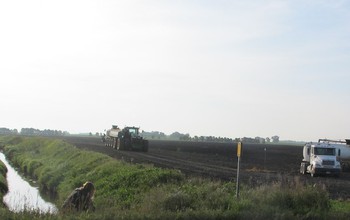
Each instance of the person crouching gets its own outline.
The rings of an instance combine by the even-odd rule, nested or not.
[[[65,210],[87,211],[90,210],[94,212],[95,208],[93,204],[93,199],[95,191],[95,187],[92,182],[87,181],[89,182],[84,183],[82,187],[76,188],[69,196],[65,201],[62,207]]]

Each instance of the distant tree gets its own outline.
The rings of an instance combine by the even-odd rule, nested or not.
[[[30,128],[22,128],[20,133],[23,135],[40,135],[41,133],[42,132],[38,129]]]
[[[191,139],[190,135],[188,134],[183,134],[185,135],[181,135],[179,139],[181,140],[188,141]]]
[[[166,135],[163,132],[155,131],[150,132],[144,131],[140,134],[145,138],[152,139],[166,139]]]
[[[248,137],[244,137],[240,140],[244,143],[259,143],[257,139]]]
[[[170,137],[168,138],[175,140],[180,140],[180,138],[184,135],[178,132],[174,132],[168,136]]]
[[[265,142],[265,138],[258,137],[255,138],[257,142],[258,143],[264,144]]]
[[[279,136],[276,135],[271,137],[273,143],[278,143],[279,141]]]
[[[212,142],[213,141],[213,137],[212,136],[209,136],[205,137],[205,140],[209,142]]]
[[[7,134],[5,135],[10,134],[13,132],[9,129],[4,127],[2,128],[0,128],[0,134]]]

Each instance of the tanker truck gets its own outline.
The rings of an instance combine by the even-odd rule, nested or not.
[[[303,161],[301,162],[300,171],[303,174],[310,173],[312,177],[322,174],[330,175],[339,176],[343,169],[347,167],[350,161],[350,140],[341,141],[325,139],[321,139],[316,143],[306,143],[303,149]]]
[[[122,129],[121,129],[116,125],[112,125],[112,128],[107,130],[105,135],[102,137],[102,141],[106,144],[104,145],[112,147],[115,149],[120,150],[141,151],[146,152],[148,151],[148,140],[142,139],[144,138],[140,136],[139,132],[139,128],[135,127],[126,127]]]

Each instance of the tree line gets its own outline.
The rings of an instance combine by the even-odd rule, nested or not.
[[[66,131],[56,130],[46,129],[42,130],[33,128],[21,128],[20,132],[16,129],[11,129],[2,127],[1,129],[0,127],[0,134],[5,135],[16,135],[20,134],[20,135],[39,136],[61,136],[68,135],[70,134]]]
[[[187,133],[184,134],[176,131],[169,135],[166,135],[165,133],[157,131],[152,131],[150,132],[144,131],[140,134],[146,139],[161,140],[178,140],[183,141],[206,142],[215,142],[230,143],[234,142],[253,143],[279,143],[279,136],[275,135],[275,136],[263,138],[261,137],[257,137],[253,138],[249,137],[237,138],[233,138],[210,136],[192,136]],[[19,131],[16,129],[11,129],[2,127],[0,130],[0,134],[5,135],[14,135],[21,134],[19,135],[40,136],[60,136],[71,135],[66,131],[46,129],[42,130],[33,128],[23,128]],[[96,132],[95,136],[101,136],[104,134]],[[90,131],[89,136],[94,136]]]
[[[193,141],[196,142],[217,142],[230,143],[234,142],[253,143],[278,143],[279,141],[279,136],[275,135],[275,136],[263,138],[261,137],[250,138],[252,137],[234,138],[210,136],[194,136],[192,137],[189,133],[183,134],[179,132],[173,132],[172,134],[168,135],[162,132],[156,131],[149,132],[143,131],[141,135],[145,138],[148,139],[169,140]]]

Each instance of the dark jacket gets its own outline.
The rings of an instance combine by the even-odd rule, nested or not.
[[[90,210],[94,211],[95,209],[95,207],[93,205],[92,197],[89,192],[82,187],[80,188],[76,188],[65,201],[62,207],[65,209],[73,210],[74,209],[78,211],[85,211]]]

